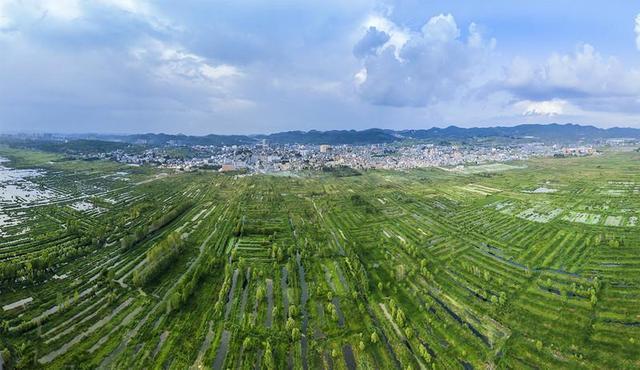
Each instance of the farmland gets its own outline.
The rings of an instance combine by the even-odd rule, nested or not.
[[[335,369],[563,368],[568,369],[639,368],[640,360],[640,152],[610,153],[588,158],[550,158],[453,170],[437,168],[401,171],[369,171],[340,176],[330,173],[304,173],[294,177],[261,175],[246,176],[205,171],[184,172],[152,167],[135,167],[103,161],[67,161],[58,155],[0,147],[0,204],[0,363],[9,368],[94,368]]]

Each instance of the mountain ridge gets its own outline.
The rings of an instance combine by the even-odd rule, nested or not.
[[[340,145],[375,144],[390,143],[405,140],[467,140],[475,138],[500,137],[505,138],[537,138],[543,140],[579,140],[619,138],[640,138],[640,129],[623,127],[601,128],[591,125],[563,124],[525,124],[514,126],[477,127],[465,128],[452,125],[444,128],[434,127],[427,129],[415,129],[397,130],[374,128],[362,130],[329,130],[325,131],[315,130],[304,131],[298,130],[280,132],[269,134],[247,135],[221,135],[211,134],[204,136],[153,134],[125,135],[124,137],[140,140],[148,139],[150,143],[158,144],[159,138],[166,138],[165,145],[171,140],[188,142],[192,145],[221,145],[237,145],[254,143],[263,140],[276,144],[301,144],[314,145],[325,144]]]
[[[618,138],[627,138],[640,139],[640,129],[627,127],[600,128],[592,125],[564,124],[553,123],[549,124],[524,124],[512,126],[475,127],[467,128],[451,125],[443,128],[435,127],[424,129],[410,129],[398,130],[375,128],[360,130],[329,130],[325,131],[315,130],[304,131],[298,130],[286,131],[267,134],[243,135],[228,135],[210,134],[201,136],[180,134],[152,133],[132,134],[83,134],[67,136],[70,138],[98,140],[159,146],[168,145],[251,145],[265,140],[272,144],[293,144],[316,145],[324,144],[337,145],[358,145],[391,143],[406,140],[441,141],[463,141],[486,138],[527,139],[536,139],[548,141],[573,141]]]

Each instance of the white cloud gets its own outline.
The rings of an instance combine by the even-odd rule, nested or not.
[[[636,46],[640,51],[640,15],[639,13],[636,17],[635,22],[635,30],[634,28],[636,35]]]
[[[387,42],[380,47],[369,49],[367,53],[353,53],[362,63],[362,68],[354,76],[356,90],[363,99],[377,105],[422,107],[432,105],[443,99],[448,99],[464,88],[474,77],[472,71],[482,64],[487,51],[493,47],[494,41],[485,43],[476,25],[472,24],[469,28],[469,38],[464,40],[452,14],[441,14],[431,18],[417,31],[407,30],[380,16],[371,16],[365,24],[367,32],[357,44],[365,43],[371,35],[371,27],[390,36]]]
[[[0,27],[6,27],[9,25],[14,25],[24,20],[31,20],[46,17],[61,21],[71,21],[79,18],[84,14],[82,4],[80,0],[0,0]]]
[[[64,21],[68,21],[76,19],[82,16],[83,14],[82,8],[79,0],[44,0],[42,1],[36,1],[36,4],[40,3],[39,4],[46,13],[47,16],[51,16]]]
[[[178,28],[157,13],[151,5],[145,0],[21,0],[0,0],[0,30],[11,28],[19,29],[23,26],[30,26],[42,20],[57,25],[76,21],[83,18],[90,23],[94,21],[95,16],[106,12],[119,13],[127,13],[132,15],[156,30],[165,30]],[[79,34],[85,29],[76,24],[76,30]],[[94,29],[101,25],[91,24]]]
[[[233,66],[224,64],[217,66],[212,66],[208,64],[204,63],[200,68],[201,73],[205,76],[212,80],[228,77],[241,76],[241,74],[237,68]]]
[[[355,81],[357,85],[361,85],[363,83],[367,80],[367,70],[366,68],[362,68],[361,70],[357,72],[354,76]]]
[[[9,14],[8,15],[9,9],[9,0],[0,0],[0,31],[11,26],[11,22],[12,24]]]
[[[98,0],[97,2],[102,4],[106,6],[110,6],[118,9],[124,11],[135,14],[145,15],[149,15],[151,12],[150,6],[147,2],[140,0]]]
[[[536,101],[549,100],[556,98],[586,102],[586,98],[627,98],[640,96],[640,71],[636,69],[626,69],[616,57],[605,58],[601,55],[590,45],[584,44],[572,54],[554,54],[543,64],[535,65],[522,58],[516,58],[507,70],[503,80],[502,86],[519,97]]]
[[[214,65],[209,62],[203,57],[188,51],[178,46],[166,44],[157,40],[151,39],[142,47],[133,49],[132,53],[138,60],[142,61],[152,67],[157,75],[166,80],[172,80],[177,78],[195,83],[202,83],[207,84],[214,83],[215,86],[220,86],[221,80],[227,80],[234,77],[239,77],[243,75],[236,67],[224,64]]]
[[[422,28],[422,33],[426,41],[445,43],[451,42],[457,39],[460,35],[460,31],[457,26],[455,20],[451,14],[444,15],[443,13],[439,15],[431,18]]]
[[[564,100],[554,99],[554,100],[534,102],[535,101],[522,101],[515,104],[516,108],[521,109],[524,116],[556,116],[565,114],[569,103]]]

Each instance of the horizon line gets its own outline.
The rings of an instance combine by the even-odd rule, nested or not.
[[[194,137],[204,137],[213,135],[218,136],[244,136],[248,137],[261,136],[266,136],[284,133],[289,133],[296,132],[303,133],[318,132],[322,133],[333,132],[362,132],[375,130],[396,132],[409,131],[414,131],[455,128],[468,130],[473,129],[510,128],[524,126],[577,126],[585,128],[595,128],[600,130],[623,129],[627,129],[640,130],[640,127],[624,126],[619,126],[603,127],[596,124],[572,123],[573,122],[560,123],[554,122],[552,123],[525,123],[513,125],[477,126],[464,127],[453,124],[445,126],[433,126],[426,128],[412,128],[394,129],[388,128],[372,127],[361,129],[337,129],[323,130],[317,129],[276,131],[261,133],[249,133],[245,134],[237,133],[220,134],[211,132],[206,134],[198,134],[170,133],[161,131],[155,132],[120,133],[110,132],[58,132],[36,131],[0,131],[0,135],[86,135],[117,136],[151,135],[189,136]]]

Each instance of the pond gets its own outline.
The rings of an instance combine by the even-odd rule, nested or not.
[[[41,170],[28,169],[14,169],[1,165],[9,161],[5,158],[0,157],[0,203],[12,204],[24,202],[34,202],[46,200],[54,198],[57,194],[29,180],[32,178],[40,176],[44,174]]]

